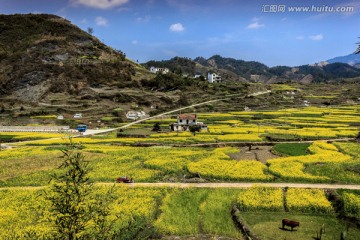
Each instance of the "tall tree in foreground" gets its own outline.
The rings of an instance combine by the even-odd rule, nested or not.
[[[56,239],[74,240],[77,239],[110,239],[112,234],[112,224],[107,221],[107,217],[110,215],[109,206],[112,200],[113,194],[112,189],[103,197],[96,196],[94,192],[94,187],[88,178],[89,168],[88,163],[85,159],[84,155],[80,152],[80,146],[73,144],[70,139],[70,144],[68,144],[65,150],[62,150],[63,154],[62,158],[64,159],[62,163],[59,167],[58,173],[53,175],[51,187],[46,197],[51,203],[51,210],[52,216],[51,220],[55,228],[54,237]]]

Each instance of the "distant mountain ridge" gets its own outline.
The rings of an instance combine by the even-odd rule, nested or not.
[[[344,56],[336,57],[328,60],[325,62],[334,63],[338,62],[342,63],[346,63],[353,66],[355,65],[359,65],[360,63],[360,54],[353,54],[355,53]]]
[[[215,55],[207,59],[202,57],[198,57],[193,60],[186,58],[176,57],[169,60],[157,61],[150,61],[142,65],[148,68],[152,66],[159,67],[166,67],[175,73],[181,73],[190,76],[198,72],[202,73],[205,78],[207,73],[214,71],[220,73],[223,78],[227,80],[253,81],[257,82],[272,83],[290,81],[295,81],[303,83],[322,82],[336,79],[360,77],[360,69],[357,68],[346,63],[336,62],[320,65],[304,65],[296,67],[281,66],[269,67],[262,63],[254,61],[249,61],[239,60],[232,58],[226,58],[219,55]],[[354,56],[352,59],[356,59]]]

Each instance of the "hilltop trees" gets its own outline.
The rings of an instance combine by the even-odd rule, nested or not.
[[[87,31],[91,36],[94,32],[93,28],[89,27],[88,26]]]

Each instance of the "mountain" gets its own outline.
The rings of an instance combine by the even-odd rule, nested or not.
[[[339,62],[323,64],[306,65],[295,67],[281,66],[269,67],[262,63],[254,61],[249,61],[239,60],[232,58],[225,58],[219,55],[215,55],[207,59],[200,57],[193,59],[176,57],[169,60],[157,61],[150,61],[142,65],[148,68],[152,66],[159,67],[167,67],[173,72],[192,76],[196,73],[200,72],[205,78],[208,72],[216,72],[222,76],[222,78],[228,81],[251,81],[268,83],[272,83],[293,81],[302,83],[321,82],[337,79],[350,78],[355,78],[360,76],[360,69],[345,63],[339,63]]]
[[[48,14],[16,14],[12,15],[0,15],[0,124],[29,124],[29,116],[55,116],[59,114],[64,115],[70,122],[61,122],[57,124],[77,124],[72,117],[76,113],[82,113],[83,118],[81,121],[95,127],[99,127],[95,123],[105,116],[105,121],[125,121],[125,113],[129,110],[144,111],[149,114],[153,114],[200,101],[229,94],[247,92],[247,88],[241,83],[235,82],[221,89],[212,86],[203,79],[184,78],[180,73],[193,71],[197,64],[189,59],[181,58],[173,58],[174,73],[159,75],[151,73],[148,69],[126,58],[125,53],[105,45],[95,37],[63,18]],[[42,123],[54,124],[44,119]],[[33,118],[34,124],[39,123]]]
[[[349,55],[337,57],[327,60],[327,62],[332,63],[340,62],[341,63],[346,63],[353,66],[360,66],[360,54],[349,54]]]
[[[270,87],[259,84],[250,85],[248,81],[270,83],[294,81],[304,83],[326,81],[336,78],[349,78],[360,76],[360,70],[344,63],[335,63],[320,67],[302,66],[295,68],[283,66],[270,68],[260,62],[239,60],[215,55],[207,59],[201,57],[194,59],[176,57],[166,61],[153,61],[140,65],[126,58],[125,53],[105,45],[95,37],[63,18],[48,14],[16,14],[12,15],[0,15],[0,124],[29,124],[29,115],[34,124],[39,124],[38,116],[47,117],[40,123],[55,124],[46,120],[48,116],[64,115],[67,121],[55,123],[69,125],[78,123],[72,118],[76,113],[82,113],[83,118],[81,121],[93,127],[102,127],[97,124],[100,119],[114,124],[125,120],[125,113],[129,110],[143,111],[153,114],[214,98],[222,98],[227,94],[239,94],[244,97],[249,92],[260,91]],[[203,106],[204,111],[226,111],[243,109],[246,105],[251,107],[279,104],[276,95],[270,95],[256,101],[252,98],[238,98],[223,102],[217,106],[211,104]],[[210,71],[219,72],[226,84],[210,84],[203,78],[192,78],[195,73],[200,72],[205,78]],[[172,72],[167,74],[153,74],[148,69],[151,65],[170,68]]]

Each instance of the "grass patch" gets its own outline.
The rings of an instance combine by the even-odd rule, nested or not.
[[[304,172],[308,173],[315,176],[325,176],[332,180],[332,182],[351,184],[360,184],[360,163],[352,161],[353,162],[343,163],[325,163],[311,164],[307,165]]]
[[[239,190],[227,189],[216,189],[212,190],[208,189],[197,189],[191,188],[189,189],[176,189],[165,198],[161,209],[162,213],[155,223],[155,225],[160,234],[181,235],[208,234],[220,236],[235,237],[233,238],[241,239],[241,235],[232,221],[230,211],[231,203],[235,200]]]
[[[241,216],[246,222],[252,231],[263,240],[283,239],[290,240],[305,240],[314,239],[316,236],[316,232],[319,232],[322,225],[324,224],[326,229],[323,239],[339,239],[341,232],[346,230],[346,226],[339,222],[335,216],[331,215],[309,215],[275,212],[277,213],[242,212]],[[300,226],[294,229],[294,231],[289,231],[281,229],[281,220],[285,218],[300,222]],[[347,239],[358,239],[360,232],[360,230],[355,228],[350,228],[347,233]]]
[[[276,144],[273,148],[273,149],[276,154],[288,156],[299,156],[306,155],[308,154],[307,149],[310,145],[309,143],[285,143],[281,144]]]

